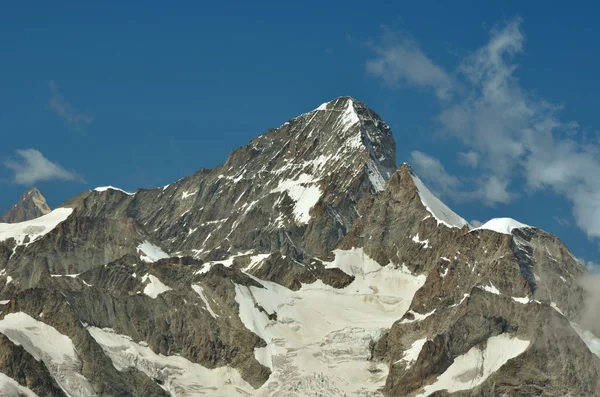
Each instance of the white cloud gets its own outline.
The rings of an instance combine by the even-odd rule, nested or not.
[[[411,162],[414,166],[418,174],[422,176],[430,184],[432,189],[443,196],[449,197],[457,201],[471,201],[480,200],[490,205],[494,205],[498,203],[509,203],[517,195],[508,191],[508,181],[493,175],[481,177],[469,186],[465,188],[459,179],[455,176],[448,173],[441,162],[437,158],[419,151],[413,151],[411,154]]]
[[[587,270],[593,273],[598,272],[596,271],[600,270],[600,265],[594,262],[590,261],[588,261],[582,258],[578,258],[578,261],[587,268]]]
[[[441,98],[439,102],[441,107],[437,120],[445,135],[457,138],[466,147],[458,156],[458,164],[478,170],[477,179],[468,185],[454,182],[455,177],[446,175],[423,175],[427,179],[448,189],[439,191],[456,200],[482,200],[487,204],[508,203],[518,197],[517,191],[553,190],[571,202],[575,223],[590,237],[600,237],[600,146],[583,138],[575,140],[583,135],[577,122],[561,120],[561,107],[550,103],[522,87],[516,75],[515,57],[523,51],[525,41],[520,18],[515,18],[499,28],[491,30],[489,41],[482,47],[463,58],[454,72],[449,74],[426,57],[416,44],[401,38],[395,46],[377,47],[378,59],[367,64],[384,81],[408,81],[414,84],[429,87],[448,88],[460,84],[461,90],[454,90],[454,95]],[[426,77],[414,77],[410,72],[417,69],[417,65],[428,65],[423,73]],[[459,83],[451,83],[450,74]],[[443,170],[443,166],[440,162],[436,167]]]
[[[20,158],[16,160],[10,160],[4,161],[4,165],[8,168],[14,171],[14,182],[21,185],[32,185],[40,181],[54,180],[73,181],[82,181],[81,177],[75,173],[67,170],[59,164],[51,161],[44,157],[42,153],[35,149],[27,149],[25,150],[17,150],[16,155]]]
[[[480,155],[477,153],[473,151],[469,151],[467,152],[461,152],[457,155],[459,155],[459,162],[463,165],[468,166],[474,168],[476,168],[479,164]]]
[[[411,154],[411,162],[419,176],[421,176],[428,181],[433,183],[432,189],[439,192],[442,194],[449,194],[456,191],[460,184],[459,180],[454,176],[448,174],[441,162],[436,158],[419,151],[413,151]]]
[[[485,223],[478,220],[472,220],[471,219],[470,224],[473,228],[476,228],[481,226]]]
[[[393,34],[388,32],[380,43],[373,48],[377,56],[366,63],[367,71],[372,75],[381,78],[384,82],[393,87],[407,85],[426,86],[434,90],[438,97],[444,99],[448,98],[453,88],[453,80],[443,69],[431,61],[420,49],[417,43],[412,40],[405,34]]]
[[[82,129],[85,125],[89,125],[93,120],[93,116],[87,113],[78,111],[74,109],[70,102],[65,99],[61,94],[58,86],[54,81],[50,81],[49,85],[51,92],[51,96],[49,102],[50,109],[59,116],[64,119],[67,124],[78,131]]]

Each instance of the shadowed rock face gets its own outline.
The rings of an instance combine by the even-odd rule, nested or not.
[[[578,281],[588,273],[557,237],[531,227],[521,227],[502,233],[484,228],[474,230],[429,192],[407,163],[395,167],[395,145],[389,127],[365,105],[349,97],[340,97],[261,135],[230,155],[224,164],[212,170],[203,170],[164,187],[129,194],[113,187],[85,192],[61,205],[74,211],[56,225],[29,224],[20,235],[0,234],[0,372],[39,395],[140,396],[193,395],[230,396],[406,396],[429,395],[484,396],[599,396],[600,358],[592,352],[594,337],[582,330],[585,293]],[[72,344],[74,353],[62,357],[36,339],[41,333]]]
[[[47,203],[45,198],[37,188],[34,187],[24,193],[18,203],[13,206],[9,211],[2,215],[1,221],[7,223],[14,223],[21,222],[37,218],[43,215],[48,214],[51,210]]]

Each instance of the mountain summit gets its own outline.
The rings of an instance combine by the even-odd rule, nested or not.
[[[396,149],[391,130],[376,113],[351,97],[339,97],[268,131],[230,154],[225,163],[213,169],[202,169],[171,184],[130,193],[114,187],[103,187],[81,193],[47,215],[17,223],[0,225],[0,392],[11,396],[253,396],[257,397],[346,396],[600,396],[600,329],[590,320],[596,309],[581,281],[590,275],[556,236],[509,218],[494,219],[475,229],[432,194],[408,164],[395,165]]]
[[[24,193],[18,202],[7,212],[2,216],[1,221],[7,223],[14,223],[21,222],[37,218],[43,215],[48,214],[51,210],[47,203],[45,198],[37,188],[33,187]]]

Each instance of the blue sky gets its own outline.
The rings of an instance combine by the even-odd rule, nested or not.
[[[209,7],[199,2],[179,3],[175,8],[154,1],[127,6],[117,2],[85,4],[79,2],[6,4],[0,17],[1,60],[0,65],[0,213],[9,208],[29,185],[38,185],[53,207],[88,188],[110,184],[129,190],[163,185],[194,172],[224,162],[229,152],[269,129],[332,98],[347,94],[367,103],[392,127],[398,147],[398,163],[409,161],[429,186],[465,219],[484,221],[492,217],[509,216],[559,235],[579,258],[599,262],[600,212],[600,117],[597,112],[600,60],[597,44],[600,33],[594,3],[568,7],[554,1],[541,7],[533,2],[458,2],[307,2],[297,3],[214,2]]]

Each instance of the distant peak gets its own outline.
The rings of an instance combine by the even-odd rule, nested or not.
[[[6,213],[1,218],[1,222],[12,223],[23,222],[40,217],[51,212],[51,210],[47,203],[45,198],[42,194],[36,187],[32,187],[32,188],[24,192],[18,202]]]
[[[25,192],[25,194],[40,194],[41,196],[41,193],[38,188],[34,186]]]

